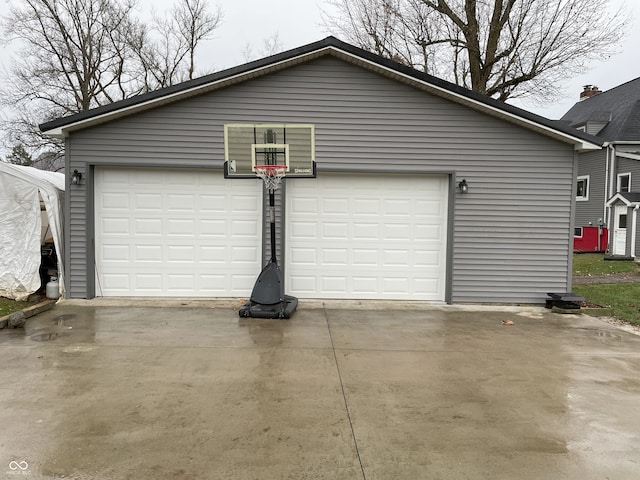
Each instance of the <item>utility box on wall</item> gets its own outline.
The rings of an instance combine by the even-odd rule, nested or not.
[[[577,252],[605,252],[608,247],[608,228],[597,226],[585,226],[583,227],[576,227],[574,234],[574,244],[573,249]]]

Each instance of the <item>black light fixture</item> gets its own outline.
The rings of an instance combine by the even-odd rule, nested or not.
[[[71,176],[71,184],[75,185],[79,185],[81,182],[82,176],[83,176],[81,172],[80,172],[76,169],[75,168]]]
[[[465,178],[464,180],[460,181],[458,185],[459,191],[462,194],[467,194],[468,192],[468,184]]]

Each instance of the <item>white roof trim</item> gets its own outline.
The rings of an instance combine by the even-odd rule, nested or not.
[[[170,94],[160,97],[156,97],[144,102],[138,103],[99,115],[84,119],[42,132],[45,134],[59,138],[65,138],[72,131],[98,124],[141,111],[147,110],[166,103],[171,103],[181,99],[207,92],[228,84],[238,83],[247,78],[258,76],[260,72],[272,70],[278,70],[283,68],[290,63],[299,63],[300,58],[309,57],[320,56],[319,53],[332,47],[326,47],[321,50],[296,56],[291,58],[270,64],[253,70],[244,72],[215,81]]]
[[[627,152],[621,152],[616,150],[616,156],[633,160],[640,160],[640,155]]]
[[[575,145],[575,149],[579,151],[596,150],[602,149],[602,147],[578,138],[505,111],[496,108],[486,104],[443,88],[438,86],[402,73],[397,71],[342,50],[336,49],[342,56],[355,58],[357,63],[366,63],[373,66],[372,70],[385,70],[393,76],[402,77],[410,83],[423,85],[429,90],[437,92],[440,96],[452,99],[457,103],[463,104],[474,107],[475,109],[489,112],[494,116],[506,119],[514,123],[542,133],[546,135]]]
[[[627,206],[635,206],[640,205],[640,202],[632,202],[627,199],[619,192],[618,192],[606,202],[606,207],[610,207],[614,204],[619,201],[623,203]]]
[[[502,110],[420,79],[411,76],[346,51],[331,45],[309,52],[303,53],[293,57],[240,73],[188,89],[153,98],[147,101],[84,119],[42,132],[56,138],[63,138],[75,130],[98,124],[184,98],[216,89],[229,84],[238,83],[247,78],[258,76],[272,70],[280,70],[291,64],[301,63],[303,59],[319,57],[327,53],[335,55],[356,64],[365,65],[371,70],[385,73],[387,76],[394,77],[412,85],[418,86],[437,95],[506,120],[513,123],[566,143],[572,143],[577,151],[601,150],[600,146],[519,116]]]

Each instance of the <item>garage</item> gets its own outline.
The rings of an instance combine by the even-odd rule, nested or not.
[[[260,181],[230,177],[251,175],[258,159],[284,159],[288,177],[276,197],[276,255],[280,260],[287,294],[299,298],[529,304],[544,303],[548,292],[570,292],[576,153],[601,150],[602,142],[585,133],[458,86],[330,37],[291,50],[40,125],[42,133],[65,142],[66,197],[64,265],[69,275],[65,297],[83,299],[105,296],[248,297],[270,252],[270,210],[266,208]],[[303,149],[314,163],[301,168],[290,128],[312,129],[313,135]],[[228,144],[230,130],[250,124],[244,157]]]
[[[252,289],[256,274],[261,269],[262,221],[262,186],[260,182],[224,179],[220,171],[171,169],[95,167],[96,296],[184,296],[189,297],[242,296]]]
[[[319,174],[316,179],[297,179],[286,182],[286,266],[285,270],[287,290],[299,298],[416,300],[445,301],[447,243],[448,177],[443,175]]]

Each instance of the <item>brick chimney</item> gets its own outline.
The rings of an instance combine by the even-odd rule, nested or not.
[[[599,94],[602,93],[598,88],[597,86],[593,85],[585,85],[584,87],[583,85],[583,90],[580,94],[580,101],[584,100],[591,97]]]

